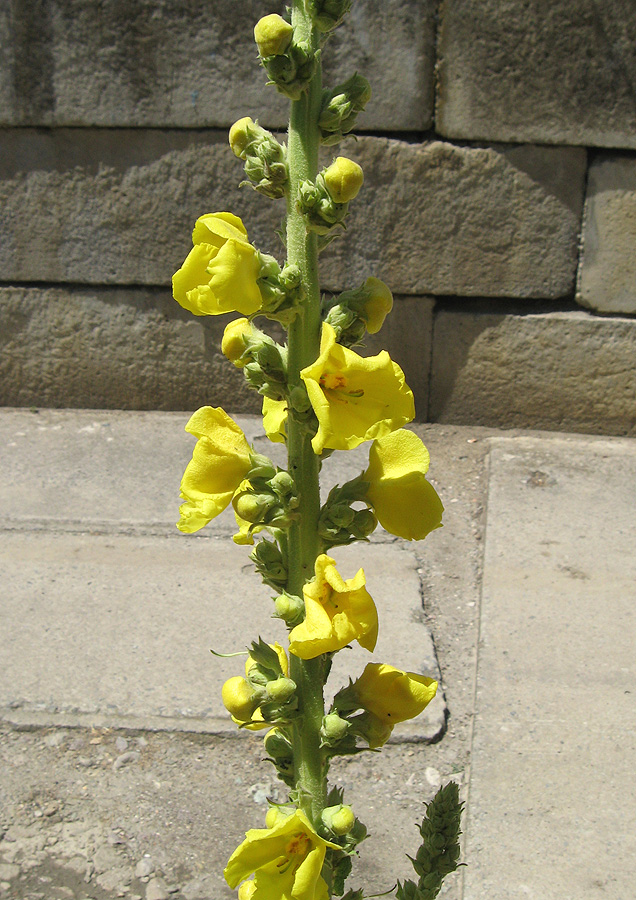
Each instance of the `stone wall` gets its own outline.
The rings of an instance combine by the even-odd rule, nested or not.
[[[419,419],[636,435],[636,302],[636,18],[634,0],[484,0],[355,0],[349,22],[337,32],[325,53],[325,84],[333,85],[359,69],[373,83],[374,99],[359,120],[360,140],[348,139],[341,149],[364,165],[365,186],[350,215],[350,231],[323,254],[324,289],[340,291],[373,273],[396,292],[396,312],[368,349],[386,346],[403,367],[418,396]],[[246,188],[236,190],[243,171],[227,146],[227,128],[240,116],[251,115],[273,130],[285,127],[287,103],[265,82],[252,39],[253,24],[262,15],[285,7],[273,0],[6,0],[0,11],[0,404],[187,410],[206,402],[245,412],[259,405],[219,353],[220,336],[227,319],[195,319],[170,299],[170,278],[189,248],[193,222],[202,212],[229,209],[242,216],[256,245],[278,254],[275,235],[283,209]]]

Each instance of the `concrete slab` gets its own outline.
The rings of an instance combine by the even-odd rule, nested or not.
[[[470,786],[464,900],[542,900],[631,898],[636,874],[636,791],[633,774],[636,763],[636,725],[634,652],[636,638],[636,445],[629,441],[499,438],[492,441],[480,644]]]

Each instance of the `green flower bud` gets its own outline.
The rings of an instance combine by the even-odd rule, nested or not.
[[[348,720],[341,718],[337,713],[333,712],[328,714],[324,717],[320,731],[323,744],[327,746],[335,746],[346,736],[350,728],[350,724]]]
[[[262,454],[251,452],[250,457],[251,467],[248,474],[250,479],[262,478],[266,480],[273,477],[276,473],[276,468],[268,457]]]
[[[337,836],[342,836],[350,832],[354,825],[356,820],[353,811],[350,806],[339,804],[340,805],[325,808],[322,812],[321,817],[324,826]]]
[[[317,29],[322,32],[329,32],[339,25],[351,7],[352,0],[309,0],[309,10],[314,20]]]
[[[242,519],[253,524],[258,524],[264,522],[267,518],[269,513],[277,504],[277,499],[270,494],[261,493],[257,494],[249,492],[245,492],[234,496],[232,503],[237,515]]]
[[[286,471],[278,471],[274,477],[270,479],[269,484],[276,494],[285,497],[292,493],[295,489],[295,482],[291,475]]]
[[[302,275],[300,268],[294,264],[290,264],[283,267],[279,277],[279,282],[282,288],[286,291],[290,291],[296,289],[301,285]]]
[[[292,627],[304,619],[305,607],[304,600],[300,597],[283,592],[275,601],[275,615],[283,620],[288,627]]]
[[[324,180],[327,189],[334,202],[339,204],[346,203],[355,198],[362,186],[364,178],[362,168],[355,162],[345,157],[338,157],[323,173]]]
[[[292,758],[292,744],[279,728],[271,728],[264,737],[264,744],[265,750],[270,757],[274,759],[287,759]],[[272,810],[278,811],[276,807],[272,807]]]
[[[293,34],[293,27],[278,14],[270,14],[260,19],[254,29],[254,36],[261,57],[265,58],[284,54],[291,42]]]
[[[337,87],[332,92],[324,91],[319,122],[321,133],[321,142],[326,145],[331,145],[340,141],[344,135],[350,132],[355,125],[357,116],[365,107],[371,96],[371,89],[368,80],[356,73],[343,84]]]
[[[277,679],[267,683],[266,690],[267,694],[270,699],[278,703],[284,703],[292,697],[296,690],[296,684],[292,679],[282,676]]]
[[[249,557],[264,581],[275,590],[282,590],[287,583],[288,571],[283,556],[277,544],[267,540],[261,540],[256,545]]]
[[[290,404],[294,410],[300,413],[307,412],[311,407],[311,403],[309,399],[307,391],[304,385],[297,385],[290,391]]]
[[[368,509],[356,511],[351,528],[351,532],[357,540],[361,540],[366,538],[374,532],[377,526],[377,519],[374,513]]]
[[[253,346],[252,351],[256,362],[260,365],[261,369],[267,376],[269,380],[277,380],[282,382],[286,382],[287,375],[286,368],[286,355],[283,348],[279,346],[272,340],[264,336],[263,340]]]

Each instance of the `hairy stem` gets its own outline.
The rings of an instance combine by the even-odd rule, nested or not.
[[[296,206],[299,185],[306,179],[315,180],[318,168],[319,133],[317,124],[321,100],[321,73],[319,65],[308,89],[297,102],[292,100],[288,140],[289,186],[287,219],[287,240],[288,262],[300,268],[306,295],[301,311],[289,328],[288,343],[288,373],[290,389],[301,383],[300,370],[315,361],[319,353],[321,320],[317,241],[316,235],[307,233],[304,221]],[[316,827],[326,800],[326,774],[319,733],[324,713],[323,692],[325,661],[323,657],[305,661],[291,655],[291,676],[296,683],[301,714],[293,729],[293,745],[295,765],[295,779],[300,806]],[[317,525],[320,506],[319,487],[319,459],[313,452],[305,423],[295,418],[290,409],[287,427],[289,472],[295,479],[302,513],[299,521],[291,526],[288,539],[288,593],[302,596],[302,586],[313,576],[315,560],[319,552]],[[294,0],[292,19],[296,37],[317,46],[317,38],[302,0]]]

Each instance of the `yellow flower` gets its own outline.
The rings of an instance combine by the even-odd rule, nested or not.
[[[202,215],[196,222],[192,237],[194,246],[182,266],[173,277],[173,295],[179,304],[196,315],[214,315],[235,311],[249,316],[261,308],[262,298],[257,281],[261,267],[257,250],[247,241],[247,232],[240,218],[227,212]]]
[[[259,696],[246,679],[240,676],[234,676],[224,683],[222,689],[222,701],[235,723],[250,722],[259,704]]]
[[[362,186],[364,178],[362,168],[355,162],[345,157],[337,157],[335,161],[324,171],[323,175],[326,187],[330,196],[335,203],[345,203],[355,198]]]
[[[313,452],[320,453],[325,447],[340,450],[353,449],[366,440],[382,437],[412,420],[415,414],[413,394],[405,383],[403,372],[385,350],[373,357],[364,358],[350,350],[337,344],[334,329],[324,322],[319,356],[316,362],[302,370],[300,374],[305,383],[309,398],[319,423],[318,432],[312,440]]]
[[[270,14],[261,18],[254,28],[254,35],[261,57],[265,58],[277,55],[282,55],[289,46],[293,33],[293,27],[278,14]]]
[[[275,400],[265,397],[262,404],[263,426],[267,436],[272,442],[284,443],[286,436],[285,426],[287,418],[287,401],[283,400]]]
[[[271,828],[248,830],[245,840],[232,854],[224,871],[225,878],[230,888],[236,888],[239,883],[254,874],[254,890],[249,889],[252,900],[327,900],[328,890],[321,873],[327,847],[338,849],[337,845],[327,841],[320,837],[302,811],[297,809],[292,815],[279,818]]]
[[[377,611],[373,600],[366,590],[364,573],[361,568],[354,578],[344,581],[335,568],[335,560],[322,553],[315,561],[315,578],[303,587],[306,614],[304,621],[291,630],[289,637],[289,651],[302,659],[312,659],[323,653],[337,651],[356,639],[366,650],[373,651],[377,640],[378,628]]]
[[[369,454],[369,465],[362,478],[370,484],[365,499],[371,504],[380,523],[388,532],[409,540],[421,540],[432,531],[442,526],[443,505],[434,488],[425,478],[430,459],[428,451],[422,441],[413,432],[401,429],[372,442]]]
[[[387,664],[368,663],[361,675],[353,685],[352,689],[361,707],[366,710],[386,725],[392,726],[398,723],[415,717],[421,713],[436,694],[437,683],[434,679],[414,673],[401,671]]]
[[[184,429],[198,438],[192,457],[185,470],[181,483],[181,496],[185,501],[180,507],[180,520],[177,526],[182,532],[191,533],[198,531],[224,510],[230,503],[235,492],[245,477],[251,466],[250,448],[241,429],[221,408],[203,407],[194,413]]]

